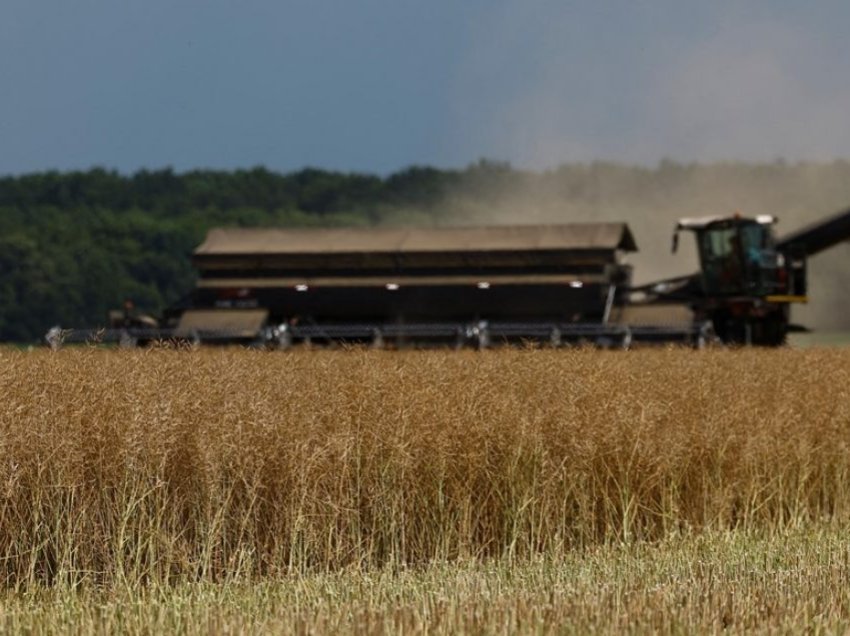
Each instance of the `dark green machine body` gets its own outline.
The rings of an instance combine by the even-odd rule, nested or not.
[[[674,250],[680,230],[689,230],[695,233],[700,265],[697,285],[692,285],[693,305],[697,314],[711,320],[718,336],[725,342],[775,346],[784,342],[789,328],[789,303],[806,302],[806,251],[793,243],[777,243],[773,232],[774,216],[745,217],[736,216],[731,217],[700,219],[684,219],[679,222],[674,240]]]

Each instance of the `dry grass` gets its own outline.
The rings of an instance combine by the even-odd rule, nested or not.
[[[845,529],[819,524],[808,528],[779,531],[763,538],[746,532],[708,532],[654,542],[603,546],[571,552],[555,559],[543,557],[511,563],[501,561],[437,563],[424,568],[344,571],[228,585],[192,584],[169,588],[72,591],[54,588],[26,594],[0,594],[0,628],[4,633],[157,634],[265,633],[280,634],[359,633],[366,634],[433,633],[441,634],[666,633],[847,633],[850,628],[850,543]]]
[[[583,548],[735,528],[764,534],[825,519],[850,523],[850,351],[648,351],[620,353],[585,351],[414,352],[401,354],[357,351],[280,354],[229,350],[116,352],[84,349],[57,352],[0,352],[0,586],[19,592],[46,586],[111,588],[263,580],[305,572],[366,571],[452,561],[553,559]]]

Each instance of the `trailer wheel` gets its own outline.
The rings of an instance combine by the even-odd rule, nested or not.
[[[768,346],[772,347],[781,346],[786,343],[788,322],[781,311],[777,311],[770,314],[753,325],[753,329],[752,344],[760,346]]]

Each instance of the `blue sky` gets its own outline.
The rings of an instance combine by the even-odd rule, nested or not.
[[[387,173],[415,163],[457,168],[484,156],[539,170],[566,162],[602,159],[653,164],[664,157],[685,161],[803,159],[827,160],[850,156],[850,47],[846,44],[850,2],[751,2],[479,0],[276,0],[151,0],[129,3],[101,0],[3,0],[0,13],[0,174],[103,166],[128,172],[143,168],[236,168],[263,165],[283,172],[305,166]]]

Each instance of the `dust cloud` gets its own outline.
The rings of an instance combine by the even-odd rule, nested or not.
[[[516,171],[504,165],[483,163],[467,172],[469,177],[450,192],[440,206],[443,225],[522,224],[590,222],[628,222],[640,250],[626,259],[633,264],[635,284],[697,271],[697,260],[692,238],[683,234],[678,253],[671,254],[671,236],[677,218],[740,213],[746,216],[769,213],[780,218],[776,228],[777,237],[850,207],[850,162],[788,164],[780,160],[770,164],[724,163],[689,166],[663,160],[655,169],[604,163],[567,165],[542,173]],[[810,304],[793,308],[792,321],[817,330],[850,329],[850,267],[850,243],[843,243],[812,258],[809,263]]]

